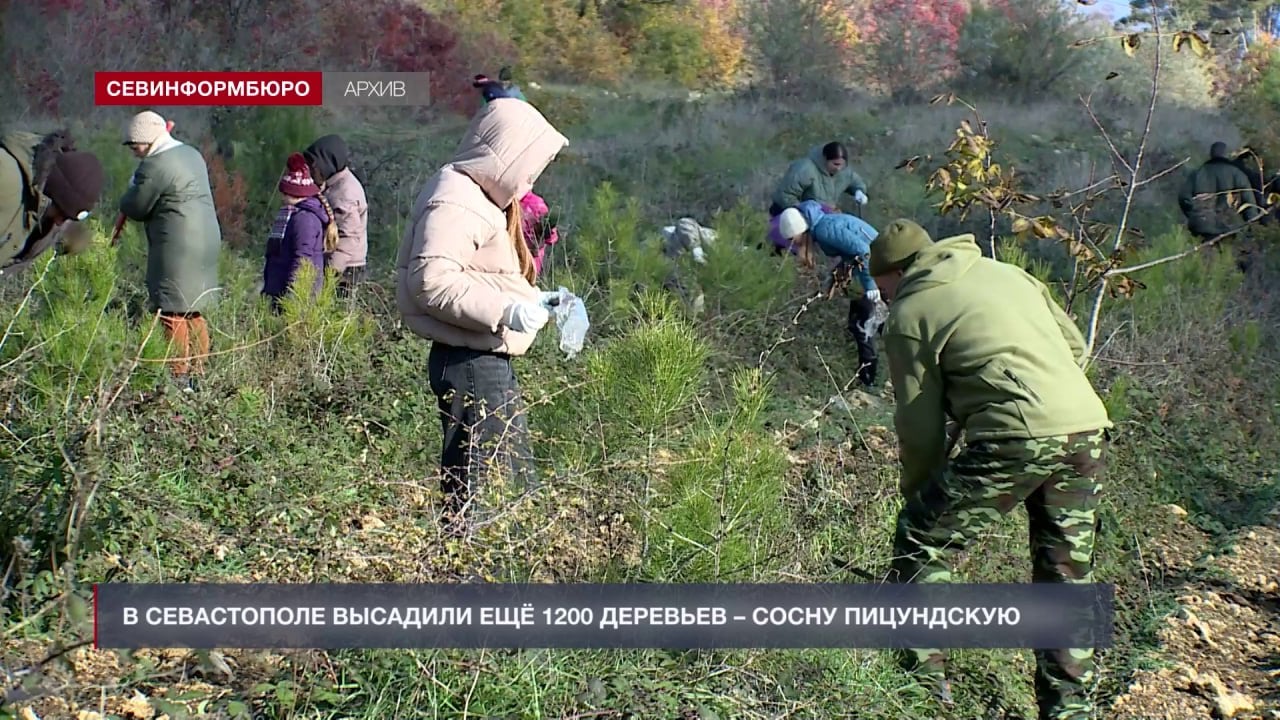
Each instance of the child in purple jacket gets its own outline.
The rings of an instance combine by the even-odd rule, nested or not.
[[[280,299],[288,293],[303,262],[310,262],[315,268],[316,278],[312,293],[314,297],[324,282],[324,254],[337,247],[338,234],[333,211],[312,178],[307,164],[302,153],[293,153],[288,159],[286,169],[277,186],[285,200],[273,224],[266,247],[262,294],[269,298],[273,312],[280,313]]]

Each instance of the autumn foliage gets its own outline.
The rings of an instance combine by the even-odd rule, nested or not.
[[[1280,61],[1280,44],[1275,37],[1260,34],[1239,64],[1221,62],[1214,83],[1214,92],[1232,114],[1244,134],[1246,142],[1264,157],[1280,157]]]
[[[12,73],[12,88],[45,115],[67,116],[87,113],[93,104],[91,89],[94,71],[145,69],[210,70],[250,69],[271,70],[338,70],[431,71],[434,95],[438,104],[464,111],[473,96],[467,77],[474,60],[463,56],[459,35],[442,19],[409,0],[303,0],[285,5],[263,2],[219,3],[175,3],[162,0],[48,0],[38,3],[9,3],[2,22],[8,28],[23,27],[24,33],[8,32],[2,53]]]
[[[234,3],[176,3],[169,0],[52,0],[0,5],[8,32],[1,52],[14,70],[0,82],[38,115],[71,117],[89,112],[94,69],[284,69],[429,71],[433,78],[434,110],[474,111],[479,101],[469,79],[478,72],[492,73],[504,65],[515,67],[518,81],[614,86],[637,82],[705,90],[751,83],[779,91],[825,97],[835,88],[855,87],[910,101],[932,96],[942,89],[1037,96],[1051,90],[1073,96],[1107,73],[1098,71],[1096,57],[1073,48],[1073,40],[1109,29],[1091,26],[1074,4],[1060,0],[470,0],[301,0],[286,6],[261,0],[240,0]],[[1222,87],[1236,87],[1268,67],[1268,44],[1260,42],[1242,67],[1222,75]]]
[[[249,207],[246,181],[242,173],[228,168],[226,162],[208,145],[201,150],[206,161],[210,183],[223,241],[232,247],[241,248],[248,246],[252,241],[247,224]]]
[[[967,4],[961,0],[881,0],[868,6],[862,15],[860,25],[869,41],[872,76],[880,79],[885,89],[897,97],[907,98],[930,90],[953,76],[958,68],[957,53],[961,31],[967,16]]]

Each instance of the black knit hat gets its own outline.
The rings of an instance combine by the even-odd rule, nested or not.
[[[103,191],[105,176],[103,168],[98,158],[91,152],[62,152],[56,159],[43,188],[43,194],[48,197],[67,218],[76,218],[81,212],[90,211],[95,207]]]

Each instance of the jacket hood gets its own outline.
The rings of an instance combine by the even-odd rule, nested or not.
[[[152,157],[185,144],[173,138],[168,132],[162,132],[151,145],[148,150],[146,157]]]
[[[899,301],[912,294],[934,287],[952,282],[964,275],[983,257],[980,249],[973,234],[963,234],[940,240],[920,251],[905,272],[896,294],[895,301]]]
[[[823,153],[823,149],[824,145],[815,145],[809,150],[808,157],[821,174],[827,176],[831,175],[827,172],[826,165],[826,159]]]
[[[457,149],[451,163],[454,169],[473,180],[497,207],[504,209],[531,190],[534,183],[554,158],[570,142],[533,106],[523,101],[499,97],[481,109],[473,119]]]
[[[818,221],[827,214],[819,202],[811,200],[800,202],[796,207],[804,219],[808,228],[812,229]]]
[[[350,157],[349,147],[341,136],[332,134],[316,139],[303,153],[304,157],[321,177],[328,179],[348,166]]]

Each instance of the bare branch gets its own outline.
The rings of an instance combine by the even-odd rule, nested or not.
[[[1144,124],[1130,178],[1112,252],[1112,258],[1116,256],[1122,248],[1129,221],[1135,195],[1140,186],[1140,173],[1148,142],[1150,138],[1153,119],[1158,102],[1163,65],[1162,43],[1158,42],[1155,45],[1150,94]],[[1101,311],[1105,298],[1110,275],[1104,274],[1095,295],[1089,318],[1084,367],[1087,368],[1095,348],[1100,321]],[[1157,2],[1153,6],[1153,29],[1156,36],[1160,36],[1160,14]],[[1091,108],[1087,108],[1091,117],[1095,117]]]
[[[1131,266],[1114,268],[1104,273],[1104,278],[1137,272],[1178,260],[1189,256],[1220,243],[1224,239],[1240,234],[1248,225],[1246,226],[1218,235],[1185,251],[1169,256]]]
[[[1139,187],[1144,186],[1172,173],[1187,164],[1191,158],[1185,158],[1177,163],[1151,176],[1141,180],[1135,184]]]
[[[1109,133],[1094,112],[1091,105],[1091,100],[1080,95],[1079,98],[1086,110],[1089,117],[1107,144],[1114,158],[1119,161],[1127,172],[1132,176],[1135,171],[1123,154],[1120,151],[1112,139]]]

